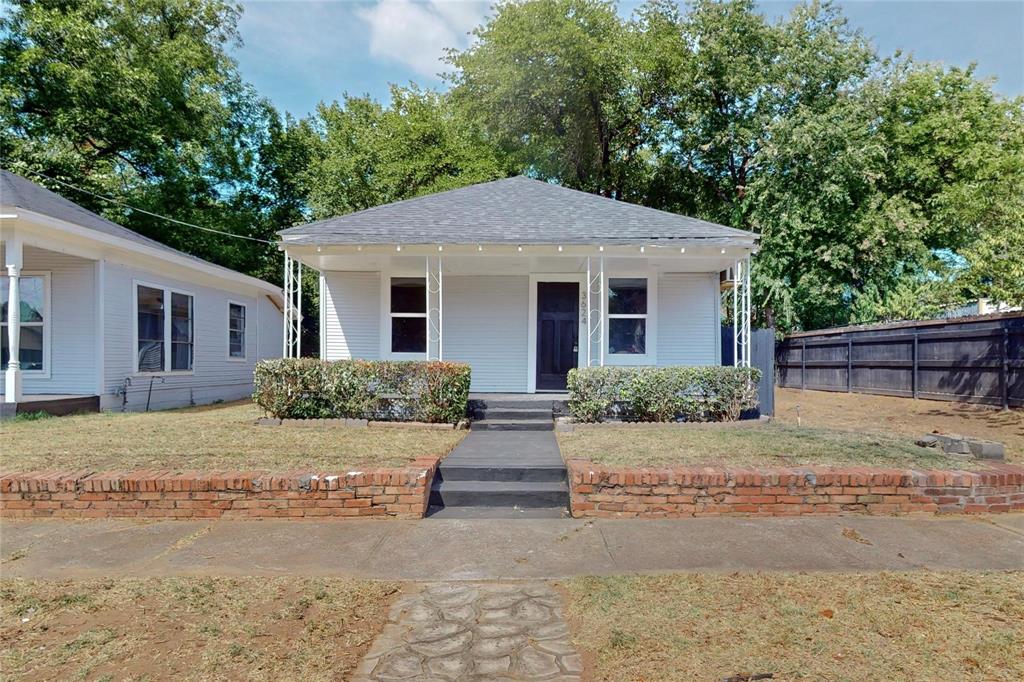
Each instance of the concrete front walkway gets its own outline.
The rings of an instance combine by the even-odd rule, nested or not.
[[[859,571],[933,569],[1024,569],[1024,513],[986,517],[929,518],[851,517],[742,519],[618,520],[531,519],[384,521],[116,521],[4,521],[0,526],[0,569],[3,575],[48,578],[184,575],[330,575],[423,581],[538,579],[578,575],[676,571]]]
[[[362,662],[352,682],[382,682],[399,679],[422,680],[544,680],[554,682],[579,682],[583,668],[582,659],[572,644],[568,625],[563,618],[561,598],[552,587],[544,583],[506,583],[432,583],[404,597],[392,606],[387,623]]]

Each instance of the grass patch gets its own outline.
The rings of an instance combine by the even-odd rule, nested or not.
[[[903,434],[912,438],[934,431],[960,434],[1002,442],[1006,445],[1006,461],[1019,464],[1024,463],[1024,409],[1019,408],[1004,410],[992,406],[863,394],[776,388],[775,419],[779,422],[845,430],[875,433]]]
[[[282,471],[302,467],[336,470],[340,468],[399,466],[418,456],[445,456],[462,438],[465,431],[407,428],[268,427],[254,425],[263,412],[249,402],[145,413],[101,413],[31,421],[13,421],[0,424],[4,469],[19,471],[92,468],[98,470],[126,470],[142,468],[189,470],[237,469]]]
[[[722,465],[729,466],[856,465],[888,467],[957,468],[985,466],[981,463],[945,456],[940,450],[920,447],[907,437],[770,423],[756,426],[684,427],[667,425],[646,427],[612,426],[578,429],[571,433],[558,433],[559,444],[565,457],[587,459],[596,463],[614,466]]]
[[[580,578],[564,582],[576,644],[588,654],[594,680],[718,680],[742,673],[774,673],[775,680],[1024,680],[1024,573],[919,573],[899,574],[773,574],[727,575],[699,574],[634,577]]]
[[[3,612],[0,624],[0,666],[6,679],[31,680],[50,679],[315,680],[347,679],[381,628],[389,602],[398,589],[397,583],[336,579],[268,578],[152,578],[84,581],[51,581],[10,579],[0,582]]]

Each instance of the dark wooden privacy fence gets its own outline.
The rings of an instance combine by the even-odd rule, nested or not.
[[[761,370],[762,376],[758,386],[759,400],[759,413],[763,415],[774,415],[775,337],[775,330],[771,328],[751,329],[751,365]],[[733,366],[733,335],[734,331],[732,326],[722,326],[721,343],[721,357],[723,366]]]
[[[899,323],[866,327],[839,328],[790,335],[778,344],[776,354],[778,386],[834,391],[845,391],[942,400],[988,403],[1005,407],[1024,406],[1024,313],[1014,313],[973,318]]]

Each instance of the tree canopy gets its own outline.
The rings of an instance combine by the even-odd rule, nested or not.
[[[239,6],[218,0],[85,0],[58,3],[16,2],[0,20],[0,144],[5,168],[38,172],[152,211],[235,234],[272,240],[276,230],[308,220],[520,173],[613,198],[694,216],[759,233],[762,247],[754,266],[755,310],[760,320],[787,330],[933,314],[945,305],[983,296],[1018,305],[1024,300],[1024,98],[1004,98],[972,70],[916,62],[901,55],[882,55],[829,3],[798,3],[786,17],[770,21],[751,0],[696,0],[684,9],[673,0],[650,0],[625,19],[608,0],[501,0],[466,49],[449,51],[446,90],[392,85],[389,101],[329,92],[314,114],[301,120],[278,112],[242,79],[230,51],[238,42]],[[73,200],[168,244],[257,276],[280,278],[279,256],[272,246],[171,225],[57,186]]]

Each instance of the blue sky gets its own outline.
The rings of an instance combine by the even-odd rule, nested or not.
[[[490,3],[461,0],[368,0],[364,1],[258,0],[245,2],[240,28],[244,45],[235,52],[244,76],[279,108],[301,116],[311,112],[320,100],[336,100],[345,92],[388,100],[388,84],[414,82],[431,87],[443,86],[436,74],[446,67],[439,61],[446,47],[464,48],[469,42],[468,32],[488,14]],[[863,29],[884,55],[899,49],[913,54],[916,58],[959,66],[977,61],[980,76],[997,78],[996,89],[1009,96],[1024,94],[1024,0],[927,0],[854,0],[839,3],[853,26]],[[760,1],[761,8],[769,17],[784,14],[796,3],[789,0]],[[629,15],[637,2],[620,2],[620,14]]]

